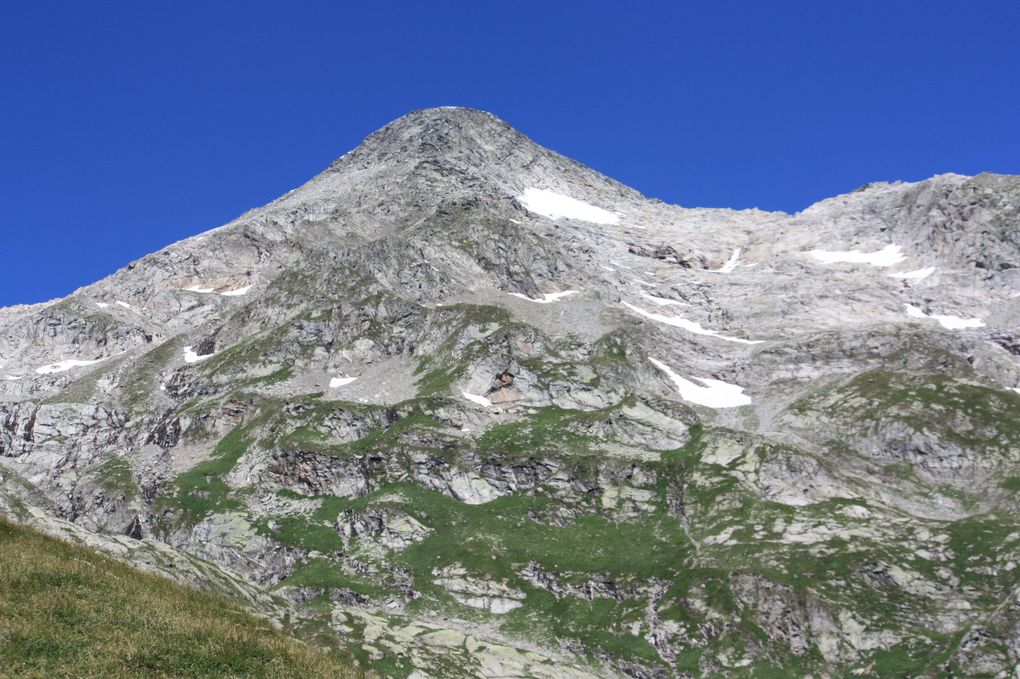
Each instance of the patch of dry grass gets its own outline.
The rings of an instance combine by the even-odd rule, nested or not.
[[[0,677],[311,677],[360,678],[365,675],[346,658],[316,650],[292,638],[224,597],[183,587],[164,578],[139,571],[117,561],[14,524],[0,517]]]

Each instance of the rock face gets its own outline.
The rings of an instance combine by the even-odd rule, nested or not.
[[[535,144],[493,115],[462,108],[411,113],[374,134],[304,186],[218,229],[175,243],[60,301],[0,310],[0,505],[4,512],[187,581],[235,595],[267,614],[337,633],[334,641],[388,677],[1020,676],[1020,248],[1020,177],[942,175],[920,183],[872,184],[792,214],[675,207],[654,200]]]

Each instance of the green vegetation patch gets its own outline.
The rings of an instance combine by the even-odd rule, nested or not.
[[[888,422],[901,422],[919,431],[934,430],[947,441],[969,448],[1006,448],[1020,444],[1020,395],[960,380],[941,374],[910,374],[877,370],[860,374],[847,384],[825,395],[816,395],[795,404],[794,409],[802,412],[814,410],[857,426],[864,422],[873,427]]]
[[[0,517],[0,670],[5,676],[32,677],[360,677],[364,674],[348,659],[337,654],[320,652],[284,635],[267,621],[252,615],[227,598],[187,588],[155,575],[141,572],[112,559],[15,525]]]
[[[99,485],[110,494],[121,494],[130,499],[135,497],[139,490],[134,480],[132,468],[128,462],[122,458],[114,457],[107,460],[94,471],[94,475]]]
[[[252,425],[237,427],[218,443],[211,458],[202,462],[177,477],[174,494],[163,497],[157,503],[157,507],[162,510],[172,510],[183,525],[194,525],[198,523],[211,512],[219,512],[242,508],[242,503],[231,497],[231,490],[223,478],[234,466],[240,458],[249,448],[252,442],[245,437],[246,430],[250,429]]]

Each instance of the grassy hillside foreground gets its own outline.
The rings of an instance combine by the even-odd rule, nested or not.
[[[364,677],[347,659],[320,652],[289,637],[224,597],[186,588],[159,576],[144,573],[104,556],[13,524],[0,516],[0,677]]]

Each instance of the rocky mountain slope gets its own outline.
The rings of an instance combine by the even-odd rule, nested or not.
[[[487,112],[447,107],[411,113],[380,130],[302,187],[219,228],[171,245],[60,301],[0,309],[0,508],[53,532],[72,532],[95,545],[196,584],[231,593],[261,611],[356,653],[364,665],[389,676],[441,677],[964,676],[1020,677],[1020,197],[1020,177],[942,175],[920,183],[872,184],[794,214],[687,208],[661,203],[537,145]]]

